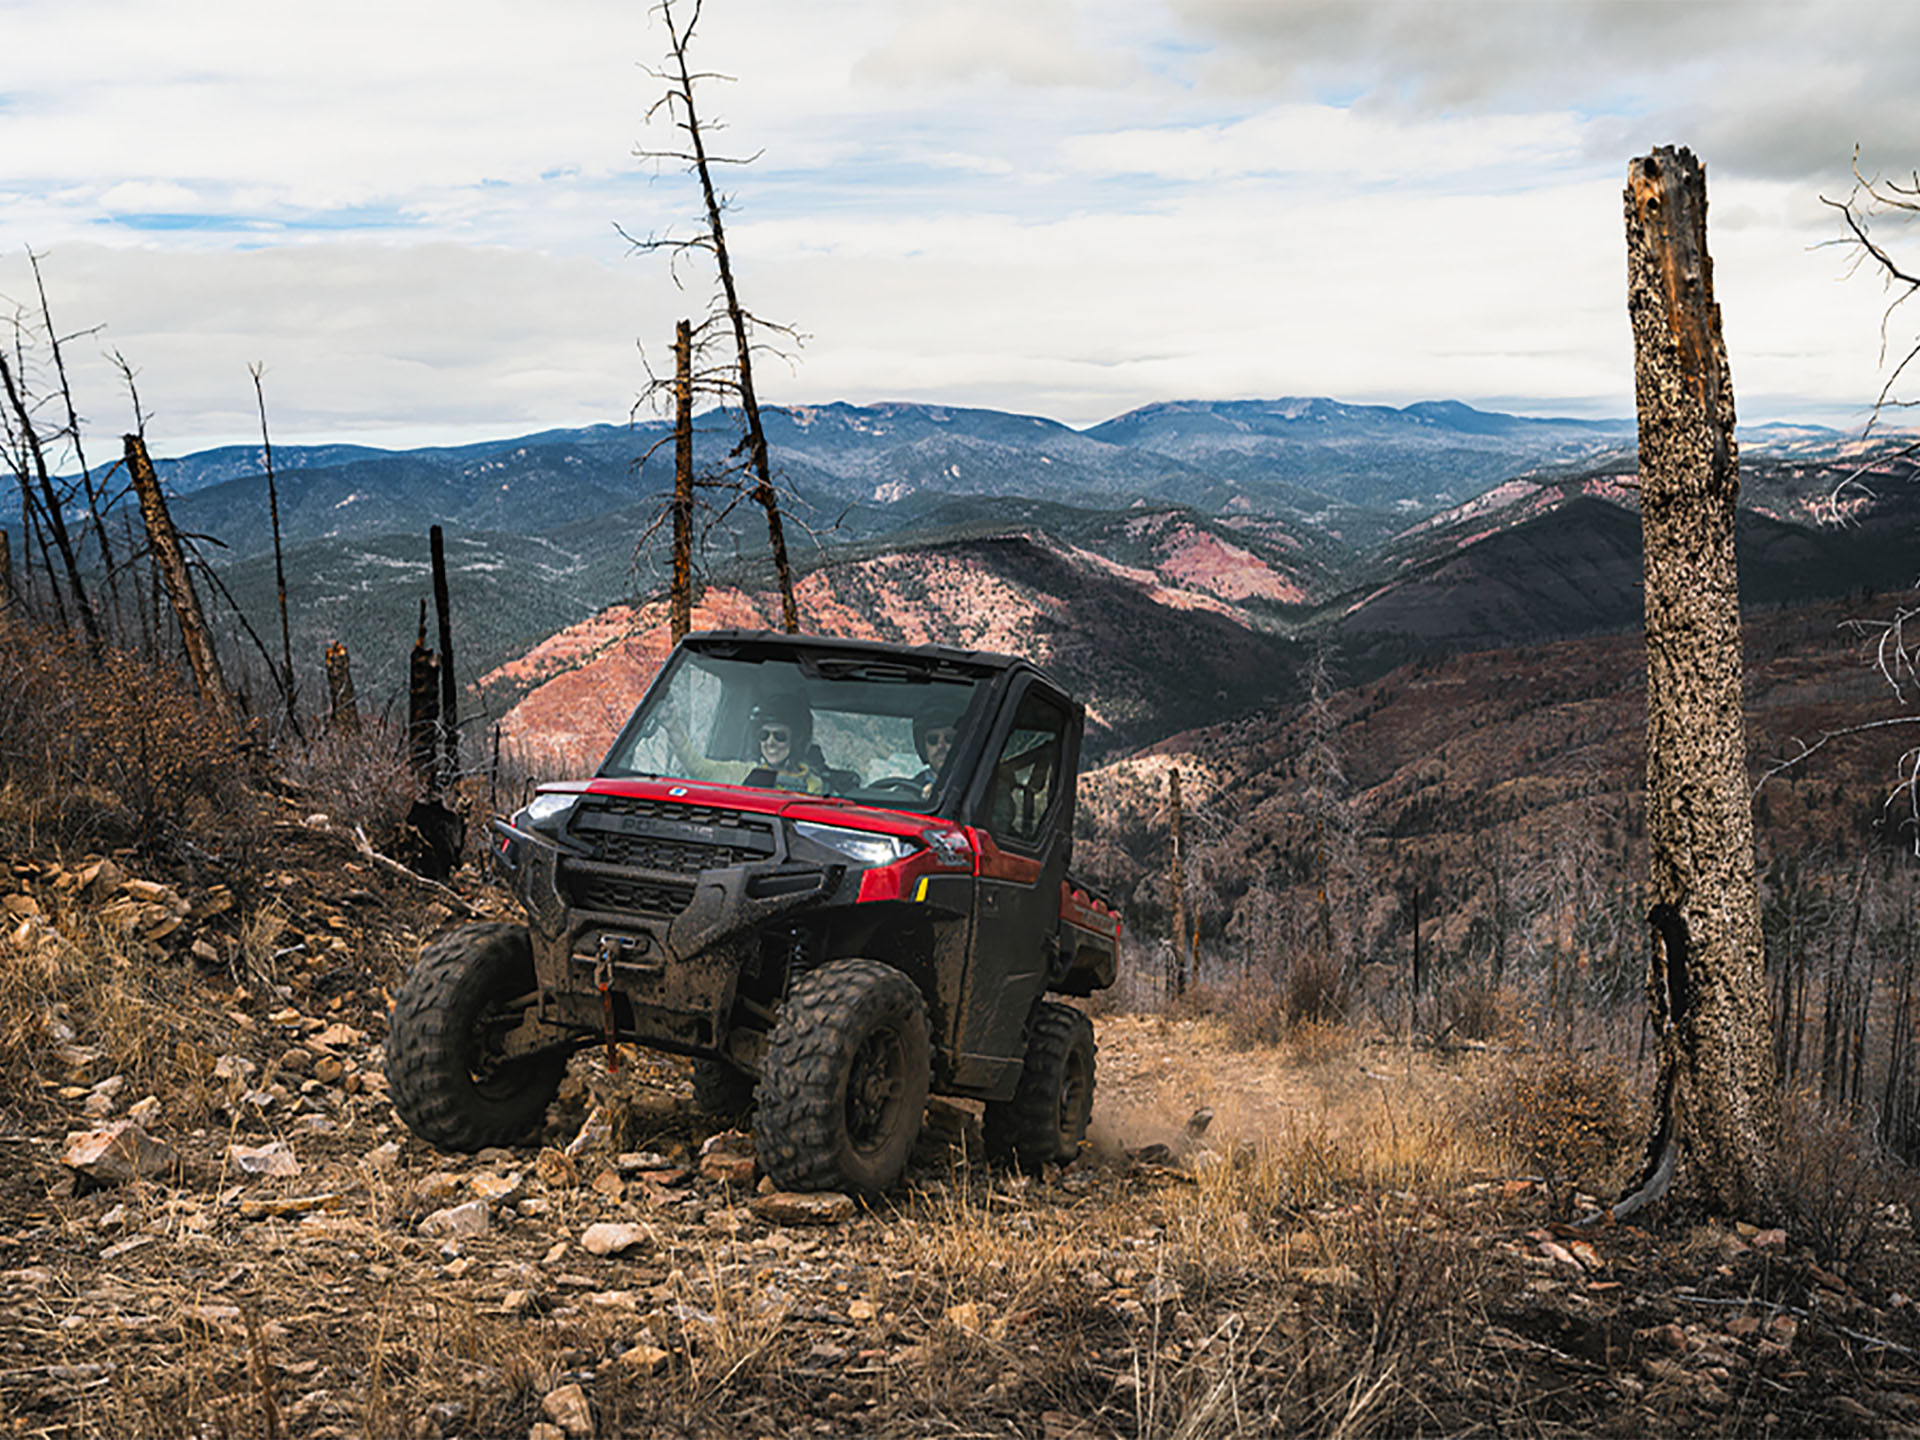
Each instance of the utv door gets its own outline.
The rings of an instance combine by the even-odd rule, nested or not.
[[[981,848],[970,956],[957,1020],[955,1080],[965,1089],[998,1100],[1011,1095],[1024,1061],[1024,1026],[1034,1001],[1045,991],[1057,929],[1060,887],[1068,866],[1080,727],[1078,707],[1031,675],[1010,692],[985,749],[990,760],[976,777],[966,801],[966,821],[978,832]]]

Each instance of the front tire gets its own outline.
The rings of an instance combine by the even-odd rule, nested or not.
[[[387,1075],[394,1109],[413,1132],[442,1150],[464,1152],[521,1141],[541,1123],[565,1073],[567,1052],[549,1052],[507,1060],[498,1055],[499,1040],[519,1022],[527,998],[537,989],[530,941],[525,926],[475,923],[449,933],[428,946],[397,995],[386,1044]]]
[[[1096,1076],[1096,1046],[1092,1023],[1083,1012],[1061,1003],[1042,1001],[1035,1005],[1023,1071],[1014,1096],[1009,1101],[989,1103],[984,1112],[984,1134],[989,1155],[1012,1159],[1030,1170],[1047,1163],[1067,1164],[1076,1157],[1090,1119]]]
[[[920,1129],[930,1083],[930,1037],[924,1002],[917,987],[900,971],[871,960],[849,959],[826,965],[796,981],[771,1035],[757,1093],[756,1147],[762,1166],[778,1186],[794,1191],[845,1190],[874,1195],[890,1187],[904,1170]]]

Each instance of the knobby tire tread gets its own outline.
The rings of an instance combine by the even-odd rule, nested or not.
[[[876,1193],[897,1180],[917,1138],[929,1082],[930,1045],[924,1001],[913,982],[891,966],[861,958],[835,961],[801,978],[794,984],[771,1035],[757,1093],[756,1147],[763,1169],[784,1189],[800,1191],[841,1190]],[[845,1074],[862,1037],[888,1019],[905,1025],[914,1042],[909,1062],[918,1065],[900,1121],[904,1141],[896,1133],[887,1160],[874,1172],[851,1173],[847,1162],[843,1089]]]
[[[1071,1152],[1066,1149],[1058,1121],[1060,1093],[1070,1055],[1077,1044],[1086,1045],[1087,1111],[1089,1116],[1095,1087],[1097,1050],[1091,1020],[1075,1007],[1049,1001],[1039,1001],[1030,1022],[1028,1046],[1018,1088],[1010,1101],[988,1103],[982,1122],[988,1155],[1002,1159],[1013,1158],[1026,1167],[1071,1161],[1087,1128],[1083,1117]]]
[[[427,946],[396,998],[386,1046],[387,1075],[394,1109],[411,1130],[443,1151],[468,1152],[521,1140],[540,1124],[565,1072],[566,1053],[532,1056],[514,1065],[515,1090],[501,1097],[482,1094],[467,1069],[472,1026],[490,1003],[531,990],[535,984],[530,942],[523,926],[494,923],[469,925],[449,933]]]

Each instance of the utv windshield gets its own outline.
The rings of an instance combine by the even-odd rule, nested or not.
[[[932,811],[942,795],[957,756],[991,693],[987,675],[952,666],[856,655],[762,653],[746,659],[688,648],[678,650],[621,734],[599,773],[605,777],[681,778],[842,797],[893,808]]]

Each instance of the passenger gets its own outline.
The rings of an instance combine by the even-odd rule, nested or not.
[[[754,787],[822,794],[828,790],[826,775],[808,759],[812,738],[812,715],[804,700],[797,696],[776,696],[763,701],[754,711],[750,725],[750,736],[757,759],[740,783]]]

